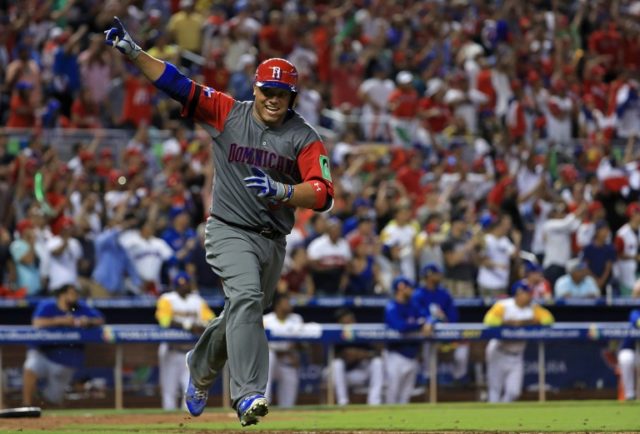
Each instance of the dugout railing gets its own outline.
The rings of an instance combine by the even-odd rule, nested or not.
[[[430,340],[435,344],[454,341],[475,341],[495,338],[532,341],[537,344],[538,364],[538,401],[546,401],[545,360],[545,343],[552,341],[602,341],[623,339],[628,337],[634,339],[636,358],[640,361],[640,329],[631,328],[628,323],[558,323],[549,327],[528,327],[520,328],[498,327],[491,328],[480,324],[437,324],[430,338],[413,335],[402,335],[379,324],[360,324],[348,325],[307,323],[298,330],[284,334],[274,334],[267,329],[267,335],[270,340],[287,340],[321,344],[325,348],[328,366],[331,367],[335,356],[334,348],[335,344],[354,343],[386,343],[409,340],[418,341]],[[124,347],[131,343],[196,342],[192,334],[176,329],[165,329],[155,325],[109,325],[90,329],[36,329],[30,326],[0,326],[0,373],[4,372],[2,350],[8,345],[25,345],[95,343],[115,346],[114,377],[114,405],[116,409],[124,409],[123,392],[123,367]],[[429,403],[438,402],[438,386],[437,379],[438,351],[431,351],[429,360],[430,380],[427,391]],[[327,404],[335,403],[331,378],[332,374],[329,368],[327,386]],[[223,378],[223,406],[229,407],[228,392],[228,378]],[[636,395],[640,396],[640,369],[636,371]],[[0,375],[0,391],[4,391],[3,375]],[[0,408],[4,407],[3,393],[0,393]]]

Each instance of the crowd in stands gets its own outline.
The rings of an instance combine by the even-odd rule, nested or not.
[[[254,68],[265,58],[279,56],[294,62],[301,75],[296,109],[325,136],[331,155],[336,201],[330,215],[299,211],[296,227],[290,235],[280,290],[305,295],[389,295],[393,279],[400,275],[415,281],[418,271],[431,262],[444,269],[445,285],[455,297],[504,296],[513,282],[524,277],[537,298],[631,296],[636,289],[640,219],[640,155],[636,140],[640,127],[640,1],[479,1],[286,0],[58,1],[6,1],[0,15],[0,125],[5,127],[0,134],[0,285],[4,298],[43,295],[71,282],[91,296],[160,295],[179,271],[186,271],[202,292],[219,290],[221,284],[206,263],[203,242],[213,169],[210,135],[180,117],[181,108],[103,45],[103,32],[117,14],[148,53],[177,65],[189,76],[242,100],[251,99]],[[64,148],[47,141],[51,130],[88,131],[93,140],[73,142]],[[130,131],[130,141],[115,149],[103,143],[111,128]],[[166,140],[153,140],[153,131],[169,131]]]

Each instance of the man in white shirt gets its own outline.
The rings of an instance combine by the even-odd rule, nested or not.
[[[159,294],[161,287],[160,279],[162,264],[174,257],[174,252],[167,242],[160,238],[154,236],[154,224],[148,220],[142,226],[140,230],[130,230],[120,235],[120,243],[127,252],[132,261],[139,276],[143,281],[143,291],[150,294],[155,295]]]
[[[59,234],[49,239],[46,245],[49,259],[47,273],[49,291],[54,291],[66,285],[72,285],[77,288],[78,282],[78,262],[83,256],[83,250],[79,241],[71,236],[74,225],[74,221],[69,217],[63,216],[56,223],[56,227],[59,228]]]
[[[640,204],[635,202],[628,205],[626,211],[629,221],[617,230],[614,242],[618,254],[613,271],[614,275],[617,279],[620,286],[621,295],[626,296],[630,296],[634,285],[636,281],[636,275],[638,263],[640,256],[638,252],[639,243],[640,217]]]
[[[567,213],[567,206],[562,202],[557,202],[551,211],[547,220],[544,224],[543,230],[544,248],[544,256],[543,265],[545,278],[549,281],[552,286],[555,285],[556,280],[566,272],[565,267],[567,263],[572,256],[572,235],[577,229],[580,224],[580,219],[586,208],[582,203],[574,213]]]
[[[295,405],[298,393],[300,354],[294,342],[278,341],[269,343],[269,371],[266,394],[265,395],[269,402],[273,402],[273,383],[277,381],[277,404],[281,407],[287,408]],[[263,317],[264,328],[280,334],[294,333],[302,329],[304,322],[301,316],[292,312],[288,293],[276,293],[273,303],[273,311]]]
[[[338,218],[332,217],[327,222],[328,227],[327,233],[317,238],[310,243],[307,249],[308,256],[310,263],[311,273],[314,283],[316,293],[325,295],[336,294],[343,291],[346,287],[347,282],[346,267],[352,256],[349,244],[342,235],[342,223]]]
[[[484,249],[481,255],[481,263],[477,279],[480,295],[484,297],[494,297],[502,295],[506,295],[509,282],[511,259],[519,255],[521,239],[518,232],[513,231],[514,240],[512,242],[507,235],[512,229],[512,225],[511,218],[507,215],[502,215],[497,222],[490,228],[488,233],[484,236]]]
[[[416,220],[412,219],[412,208],[409,201],[403,201],[398,206],[394,218],[383,229],[380,236],[381,241],[388,246],[399,246],[401,250],[400,256],[401,258],[401,274],[410,280],[416,281],[416,260],[414,250],[414,242],[416,237],[420,231],[420,227]]]
[[[554,287],[555,298],[595,298],[600,296],[600,290],[594,278],[589,274],[589,270],[586,263],[579,258],[575,258],[568,262],[567,267],[568,273],[558,279]]]
[[[395,88],[395,84],[392,80],[388,78],[388,70],[382,65],[378,64],[374,67],[373,76],[362,83],[358,91],[358,95],[363,102],[362,113],[360,119],[361,129],[366,140],[377,140],[390,141],[390,133],[388,123],[389,110],[388,109],[389,97],[391,93]]]

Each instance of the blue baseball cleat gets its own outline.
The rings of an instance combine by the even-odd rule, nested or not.
[[[259,422],[259,418],[268,415],[268,403],[266,398],[260,394],[252,395],[245,398],[238,404],[237,411],[242,427],[256,424]]]
[[[189,412],[192,416],[196,417],[202,414],[206,406],[208,398],[208,391],[206,390],[198,389],[193,383],[190,375],[189,379],[189,383],[187,389],[185,393],[185,403],[187,408]],[[191,355],[191,351],[189,351],[186,356],[187,367]]]

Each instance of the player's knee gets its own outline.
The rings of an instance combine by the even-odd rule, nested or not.
[[[255,295],[250,293],[229,297],[227,322],[238,321],[246,323],[252,322],[262,323],[263,319],[262,299],[260,295]]]

